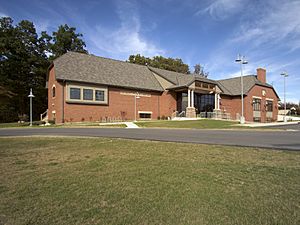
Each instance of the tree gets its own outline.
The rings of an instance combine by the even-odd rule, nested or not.
[[[194,67],[194,74],[196,74],[204,77],[207,78],[209,74],[209,72],[205,72],[204,69],[204,67],[199,64],[196,64]]]
[[[156,56],[152,58],[148,58],[140,55],[141,54],[136,54],[138,55],[130,55],[128,59],[129,62],[132,63],[143,65],[148,65],[153,67],[167,70],[176,72],[188,74],[190,73],[189,68],[187,64],[184,64],[182,60],[177,58],[176,59],[170,58],[166,58],[162,56]]]
[[[66,23],[65,25],[61,25],[59,26],[57,31],[53,32],[52,37],[47,34],[46,32],[42,32],[42,37],[41,37],[46,46],[48,45],[48,48],[51,54],[52,54],[51,59],[57,58],[58,57],[70,51],[72,51],[84,53],[88,53],[89,52],[85,49],[86,45],[84,41],[81,38],[83,35],[79,33],[76,33],[76,28],[72,27],[69,27]]]
[[[13,93],[9,101],[1,103],[1,111],[11,114],[7,120],[16,119],[18,115],[27,114],[28,110],[28,100],[27,96],[30,88],[34,88],[36,96],[35,100],[36,106],[34,110],[35,115],[39,114],[46,106],[46,101],[45,76],[47,68],[49,64],[46,54],[44,52],[44,48],[40,48],[40,43],[36,31],[32,22],[25,20],[22,21],[15,26],[13,26],[13,20],[8,17],[0,18],[0,53],[1,57],[0,66],[0,86],[8,93]],[[6,122],[5,118],[7,118],[4,114],[1,118]]]
[[[34,101],[33,115],[34,119],[38,119],[40,113],[43,113],[47,108],[47,91],[45,87],[46,83],[46,77],[47,69],[53,59],[69,51],[74,51],[87,53],[84,42],[81,38],[82,34],[76,33],[76,28],[65,25],[59,26],[57,31],[50,36],[44,30],[39,37],[33,23],[27,20],[22,20],[14,27],[12,18],[7,17],[2,17],[0,20],[0,122],[8,122],[17,120],[20,115],[28,114],[29,109],[28,96],[30,88],[32,88],[35,96]]]

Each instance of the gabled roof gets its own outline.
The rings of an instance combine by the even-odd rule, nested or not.
[[[91,83],[121,87],[157,91],[163,91],[163,89],[151,71],[145,66],[130,63],[96,56],[81,53],[69,52],[54,60],[54,66],[56,78],[58,80],[64,80]]]
[[[239,77],[235,77],[233,78],[232,78],[220,80],[217,81],[218,85],[219,85],[223,92],[223,94],[227,95],[236,96],[241,95],[241,78]],[[256,75],[246,75],[248,76],[243,76],[243,87],[244,95],[247,95],[254,85],[259,85],[265,87],[272,88],[277,96],[278,98],[278,96],[272,85],[266,83],[262,83],[262,82],[258,80]]]
[[[186,74],[170,71],[156,68],[150,67],[148,67],[151,71],[159,75],[173,84],[173,85],[166,89],[172,89],[182,87],[187,87],[193,83],[195,81],[202,81],[208,83],[216,84],[217,83],[213,80],[211,80],[201,76],[193,74]]]

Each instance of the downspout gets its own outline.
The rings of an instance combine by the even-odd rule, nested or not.
[[[160,95],[158,95],[158,116],[160,117],[161,116],[160,113]]]
[[[65,87],[64,89],[65,85],[65,80],[63,80],[62,91],[62,123],[64,123],[65,122],[64,117],[64,109],[65,95]]]

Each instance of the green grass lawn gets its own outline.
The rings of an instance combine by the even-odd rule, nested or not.
[[[0,224],[163,224],[283,224],[300,224],[300,153],[246,148],[144,141],[100,138],[27,137],[20,138],[0,138]]]
[[[222,120],[202,119],[201,120],[197,120],[179,121],[172,121],[164,120],[152,121],[136,122],[137,125],[141,127],[155,127],[174,128],[184,128],[205,129],[215,129],[234,128],[236,124],[237,126],[239,122],[226,121]]]
[[[0,138],[0,224],[284,224],[300,224],[300,153],[234,147],[127,140],[100,138],[42,138],[38,137],[24,138]]]

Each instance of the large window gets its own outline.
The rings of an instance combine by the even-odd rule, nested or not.
[[[97,104],[107,104],[108,100],[108,89],[105,87],[99,87],[92,85],[91,86],[85,85],[75,85],[67,83],[67,102],[72,103],[76,103]]]
[[[253,101],[253,111],[261,111],[261,99],[258,99],[254,98]]]
[[[267,100],[266,103],[266,108],[267,112],[273,112],[273,101]]]
[[[70,99],[75,100],[80,100],[81,98],[81,92],[80,88],[70,88]]]

